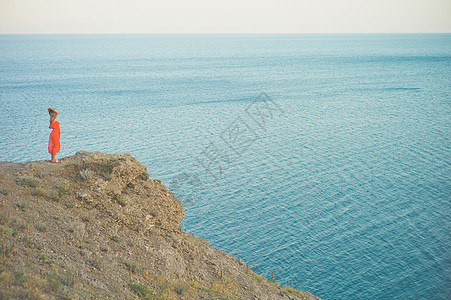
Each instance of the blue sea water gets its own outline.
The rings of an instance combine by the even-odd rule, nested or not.
[[[451,35],[446,34],[368,35],[0,35],[0,160],[24,161],[50,159],[46,149],[49,133],[47,107],[59,109],[62,147],[59,157],[71,155],[80,149],[116,153],[129,152],[146,165],[152,179],[161,179],[184,204],[186,216],[182,224],[188,231],[209,241],[215,248],[224,250],[255,267],[257,272],[270,279],[273,271],[275,281],[308,291],[324,299],[451,299],[450,212],[451,189],[450,156]]]

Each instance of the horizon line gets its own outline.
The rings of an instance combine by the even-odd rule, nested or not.
[[[283,35],[294,34],[299,35],[304,34],[308,35],[317,34],[323,34],[327,35],[334,34],[343,34],[347,35],[356,34],[451,34],[451,31],[443,32],[438,31],[436,32],[217,32],[219,33],[211,32],[194,32],[190,33],[186,32],[166,32],[168,33],[160,32],[133,32],[125,33],[117,32],[119,33],[107,32],[83,32],[75,33],[77,32],[45,33],[0,33],[0,35],[92,35],[100,34],[105,35],[251,35],[255,34],[256,35],[277,34]]]

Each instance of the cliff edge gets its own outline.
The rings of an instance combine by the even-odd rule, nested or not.
[[[310,294],[273,283],[253,272],[251,268],[227,253],[211,248],[207,242],[182,230],[179,225],[184,217],[184,210],[179,200],[157,180],[151,180],[145,167],[129,154],[113,155],[96,152],[79,151],[73,156],[64,158],[58,163],[40,161],[23,163],[1,162],[0,175],[0,236],[2,243],[0,258],[0,299],[320,299]]]

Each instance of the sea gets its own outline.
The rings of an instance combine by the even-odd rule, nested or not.
[[[48,159],[48,106],[59,110],[62,146],[57,158],[73,155],[79,150],[113,153],[130,153],[146,166],[151,179],[160,179],[182,203],[186,211],[182,228],[208,241],[213,247],[230,253],[270,280],[311,293],[323,299],[451,299],[451,293],[451,144],[451,34],[337,34],[123,35],[0,35],[0,160],[21,162]]]

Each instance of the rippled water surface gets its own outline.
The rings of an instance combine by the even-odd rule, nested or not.
[[[0,39],[0,159],[22,161],[47,159],[48,123],[47,106],[60,109],[62,156],[71,155],[81,149],[114,153],[129,152],[146,165],[152,178],[161,179],[179,198],[186,208],[183,228],[211,242],[215,248],[224,250],[256,267],[256,271],[270,279],[272,271],[276,281],[308,291],[325,299],[449,299],[451,295],[450,218],[450,129],[451,35],[180,35],[118,35],[2,35]]]

